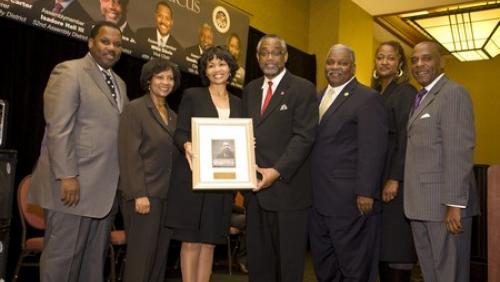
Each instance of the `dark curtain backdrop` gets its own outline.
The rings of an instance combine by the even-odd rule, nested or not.
[[[13,149],[18,151],[18,158],[16,176],[16,186],[25,175],[30,174],[37,159],[44,130],[44,125],[42,99],[43,92],[51,71],[56,64],[62,61],[82,57],[87,53],[88,48],[86,43],[12,21],[4,18],[0,18],[0,32],[2,39],[0,46],[0,98],[9,102],[9,111],[6,144],[5,149]],[[133,99],[142,95],[139,85],[140,70],[145,61],[123,54],[121,59],[114,68],[127,84],[128,98]],[[316,71],[316,65],[315,56],[307,54],[293,47],[289,47],[289,57],[287,67],[290,71],[315,83]],[[246,78],[247,82],[262,75],[255,57],[255,48],[260,37],[265,34],[250,27],[248,43],[248,54],[246,62]],[[21,229],[17,209],[17,205],[14,201],[13,219],[11,229],[11,240],[9,248],[8,275],[9,280],[19,253]],[[182,90],[189,87],[201,85],[198,77],[187,73],[182,73],[181,88],[169,96],[169,103],[175,111],[180,101]],[[241,95],[241,89],[230,88],[231,92],[237,95]]]

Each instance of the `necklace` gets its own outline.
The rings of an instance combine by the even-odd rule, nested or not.
[[[158,103],[154,103],[163,121],[166,125],[168,125],[169,117],[168,111],[166,105],[166,103],[161,103],[163,104]]]

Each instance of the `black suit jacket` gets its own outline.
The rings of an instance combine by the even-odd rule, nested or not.
[[[200,215],[204,198],[206,193],[192,191],[192,174],[188,164],[183,153],[179,158],[176,167],[174,167],[171,185],[167,199],[167,215],[166,224],[170,227],[185,229],[198,229],[200,220]],[[183,144],[191,140],[191,117],[218,117],[218,113],[216,108],[211,99],[209,91],[207,87],[188,88],[184,91],[182,100],[179,107],[177,127],[175,134],[175,142],[182,152],[184,152]],[[229,95],[230,109],[230,118],[237,118],[241,117],[241,103],[239,98],[231,94]],[[229,191],[225,196],[220,208],[223,209],[223,214],[228,216],[225,231],[229,230],[229,218],[232,207],[232,199],[233,195]],[[225,219],[220,219],[226,224]],[[213,194],[218,192],[206,192]]]
[[[136,43],[139,49],[142,51],[143,55],[156,57],[160,57],[171,61],[177,64],[184,64],[185,58],[185,51],[178,41],[175,38],[171,33],[167,42],[167,47],[162,48],[158,47],[157,38],[156,27],[144,27],[146,28],[141,28],[136,31]]]
[[[347,84],[324,115],[319,125],[312,153],[313,200],[313,207],[321,214],[332,216],[359,216],[356,200],[358,195],[379,199],[382,174],[386,154],[388,130],[387,125],[387,117],[381,95],[377,92],[359,83],[355,78]],[[380,210],[380,201],[375,201],[375,211]],[[323,90],[319,96],[323,96]]]
[[[164,123],[153,102],[147,93],[146,95],[130,102],[121,114],[118,139],[119,162],[120,172],[120,183],[119,187],[125,200],[134,199],[140,197],[153,197],[165,199],[168,191],[173,161],[179,156],[179,151],[175,145],[173,138],[177,120],[176,115],[171,109],[168,109],[169,118],[169,122],[168,126]]]
[[[80,20],[87,24],[93,22],[91,17],[86,11],[80,3],[79,0],[74,0],[71,4],[66,7],[62,12],[63,15],[76,19]],[[55,0],[37,0],[33,5],[32,10],[40,13],[43,8],[52,11],[55,5]]]
[[[135,40],[136,35],[135,33],[130,26],[131,25],[127,22],[124,27],[122,31],[122,36],[123,40],[129,42],[129,43],[134,44],[136,43],[136,38]]]
[[[311,188],[309,156],[314,139],[316,127],[318,122],[318,110],[315,86],[310,82],[292,74],[287,70],[271,99],[265,113],[261,116],[262,91],[263,77],[252,81],[243,89],[243,107],[244,115],[253,119],[254,133],[256,140],[256,162],[259,167],[267,168],[272,167],[280,173],[280,177],[272,186],[261,191],[256,194],[260,205],[263,209],[276,211],[289,210],[297,210],[305,208],[311,205]]]
[[[406,129],[411,108],[415,99],[416,91],[415,87],[408,83],[397,84],[394,80],[386,88],[382,95],[388,116],[389,135],[388,144],[388,152],[386,162],[386,166],[384,174],[384,179],[389,179],[397,180],[402,182],[404,177],[404,167],[406,148],[406,140],[407,136]]]

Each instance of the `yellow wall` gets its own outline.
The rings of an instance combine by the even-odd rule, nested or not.
[[[339,19],[340,1],[336,0],[332,1],[312,0],[310,3],[310,22],[308,38],[309,38],[309,53],[316,55],[317,67],[317,88],[320,89],[326,86],[326,80],[324,74],[324,65],[327,53],[329,49],[333,44],[338,42],[339,28]]]
[[[316,54],[317,60],[317,88],[320,89],[326,86],[327,83],[324,77],[324,63],[328,50],[333,44],[340,43],[346,44],[352,48],[356,55],[356,66],[357,64],[356,76],[363,84],[370,84],[370,74],[373,62],[373,21],[371,16],[351,1],[349,0],[333,0],[329,1],[319,0],[310,0],[310,7],[309,48],[309,53]]]
[[[475,113],[476,137],[475,163],[488,164],[500,163],[500,80],[498,75],[500,68],[500,55],[493,59],[485,61],[469,62],[460,62],[452,57],[446,60],[445,73],[452,79],[463,85],[469,92],[473,101]]]
[[[283,37],[287,43],[308,53],[317,55],[317,75],[318,89],[323,88],[326,84],[323,72],[325,59],[329,48],[336,43],[343,43],[353,48],[356,53],[357,77],[362,83],[369,84],[373,58],[373,24],[372,17],[350,0],[286,0],[264,1],[231,0],[224,1],[242,10],[250,15],[250,25],[266,33],[275,33]]]
[[[366,85],[370,85],[370,76],[373,65],[374,52],[373,49],[373,20],[371,16],[350,0],[340,0],[339,36],[338,41],[351,47],[355,51],[356,57],[356,78],[362,83]]]
[[[326,84],[323,72],[325,57],[330,46],[336,43],[343,43],[352,47],[356,54],[357,68],[356,75],[362,83],[369,85],[373,62],[374,50],[378,44],[374,36],[373,20],[371,16],[349,0],[278,0],[272,1],[224,0],[230,4],[250,14],[250,25],[266,33],[276,33],[283,37],[289,44],[306,52],[316,55],[317,63],[317,89],[323,88]],[[485,61],[462,63],[453,58],[447,60],[446,72],[450,78],[464,85],[470,92],[473,100],[476,118],[477,142],[475,157],[475,162],[487,164],[500,163],[500,79],[498,79],[498,70],[500,70],[500,55],[494,59]]]
[[[250,25],[265,33],[271,33],[280,35],[291,45],[306,52],[308,49],[308,43],[309,11],[309,0],[278,0],[268,1],[246,0],[224,0],[228,3],[238,8],[249,15],[250,19]]]

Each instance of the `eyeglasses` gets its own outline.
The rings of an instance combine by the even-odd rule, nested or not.
[[[286,52],[279,50],[275,50],[271,51],[259,51],[258,54],[261,57],[269,57],[267,56],[271,55],[271,57],[278,57],[284,54]]]

